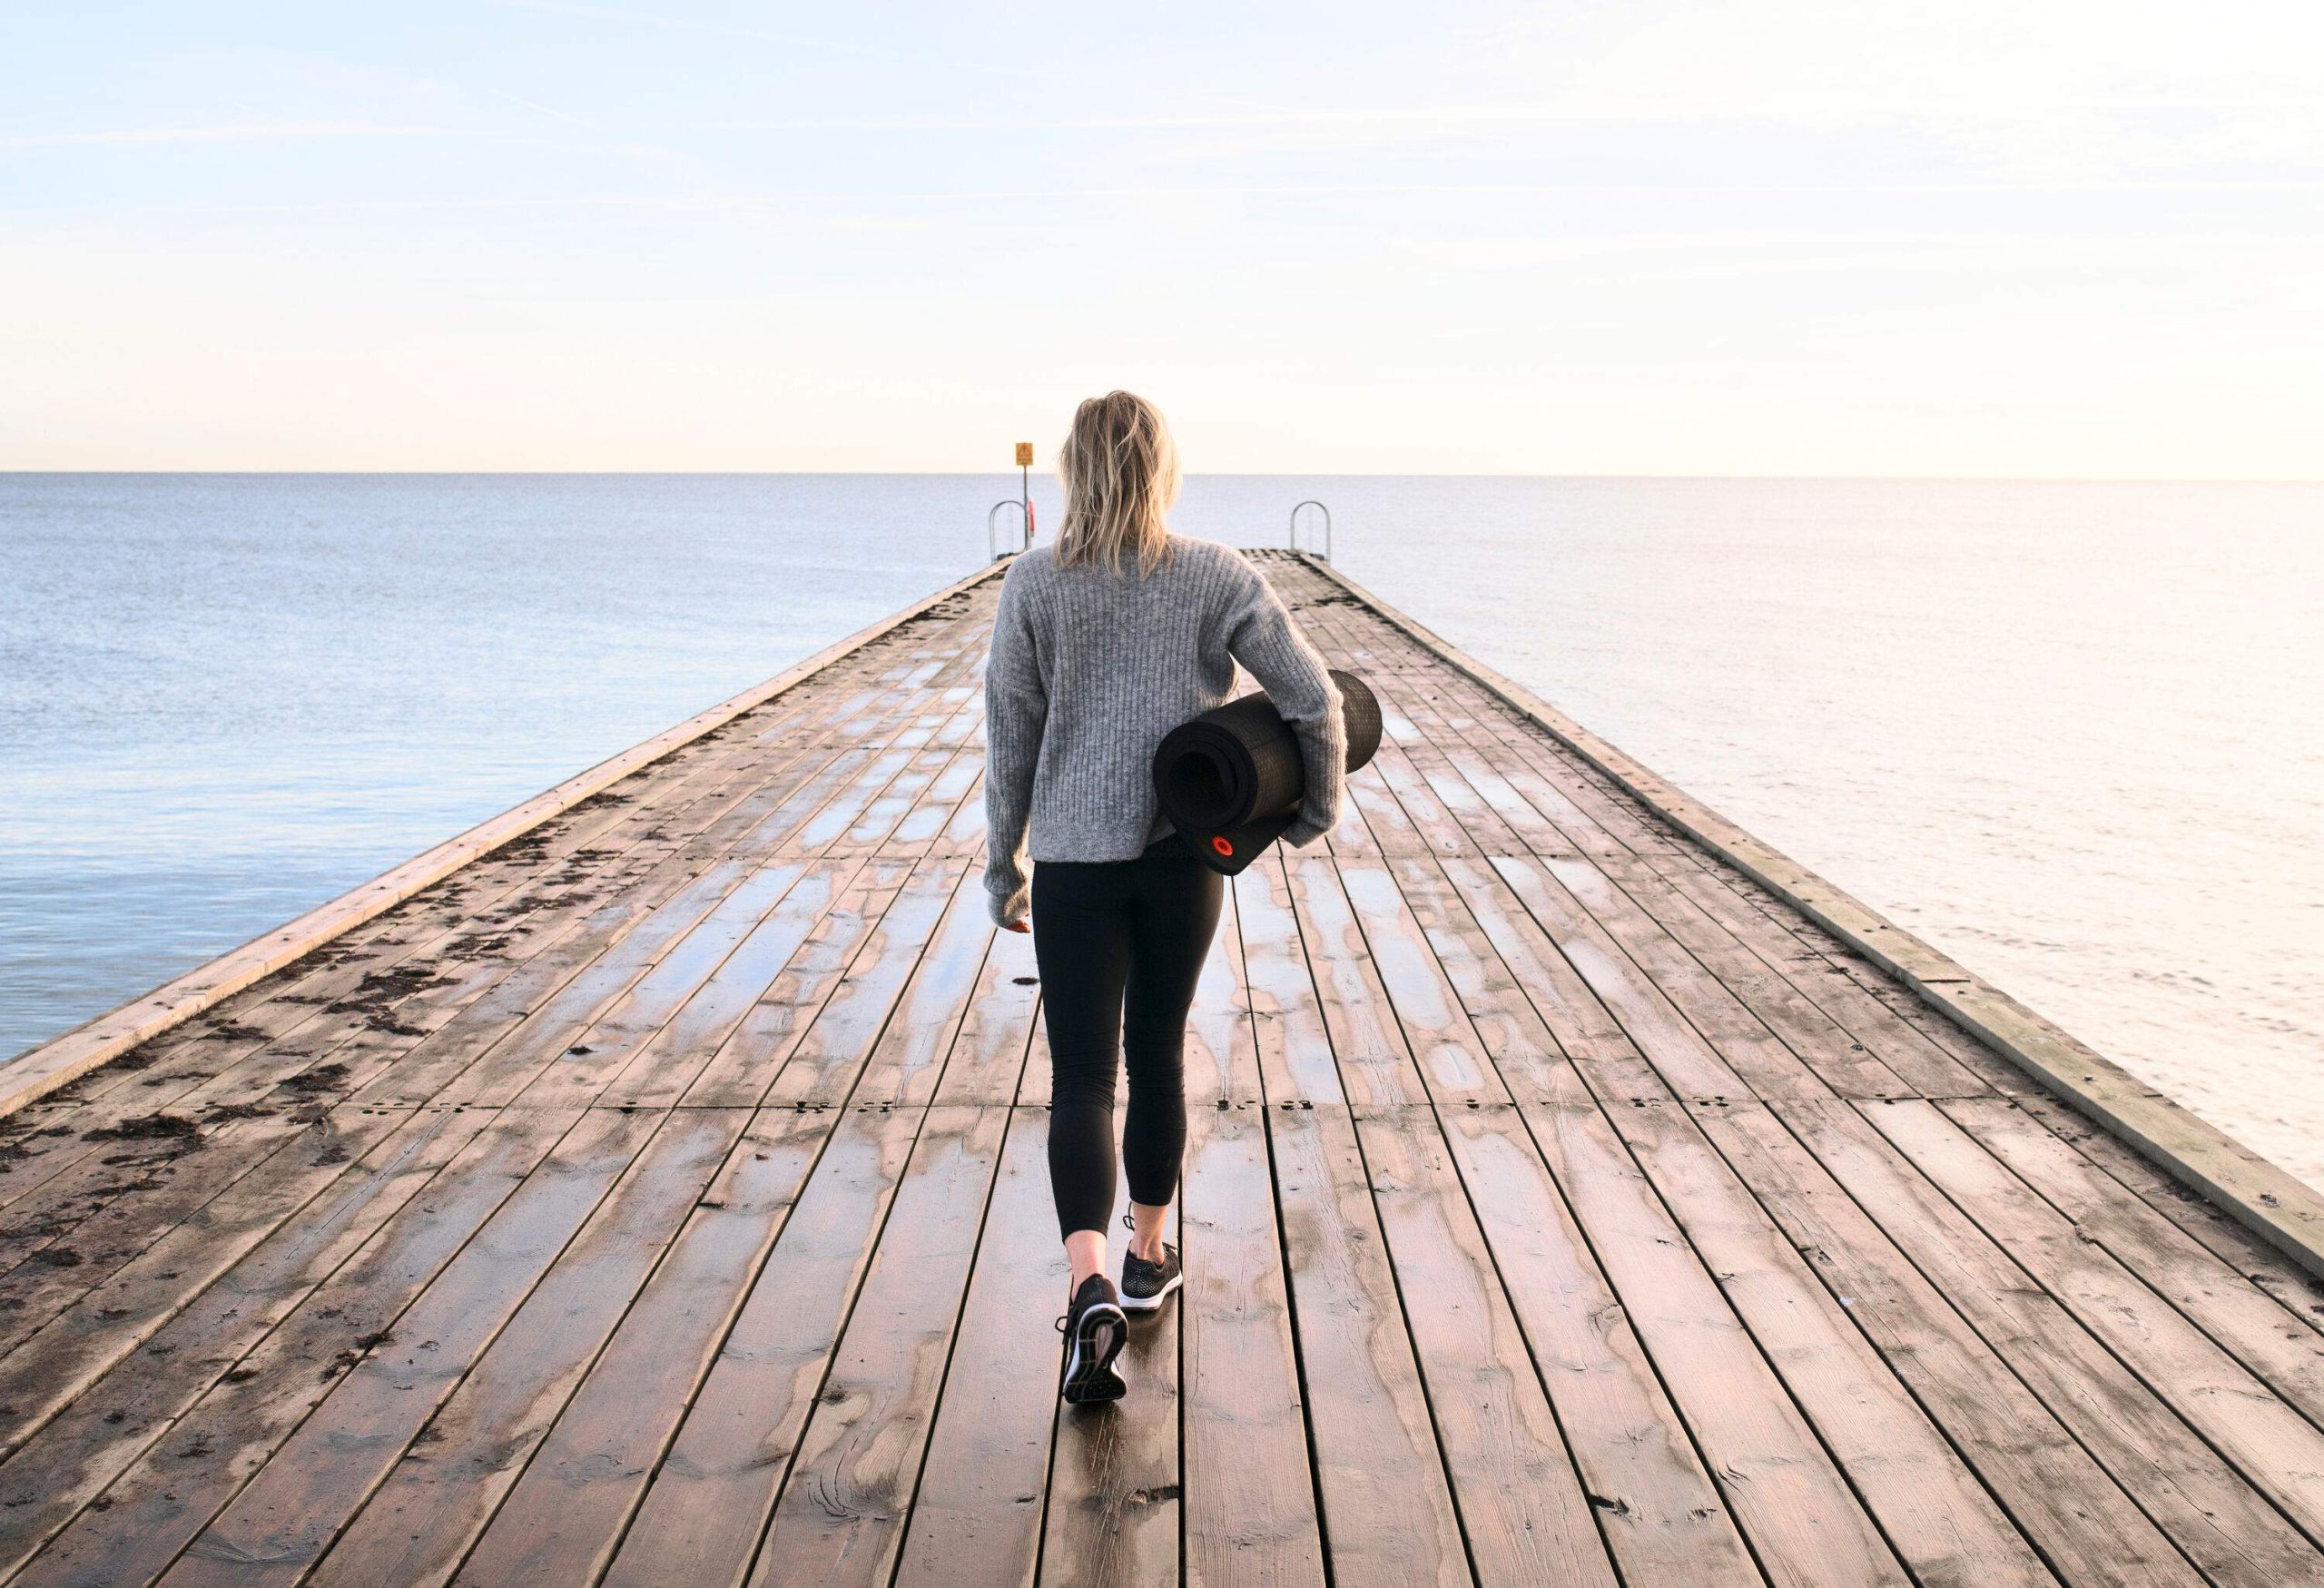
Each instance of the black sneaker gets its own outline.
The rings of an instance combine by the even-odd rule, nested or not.
[[[1146,1260],[1130,1252],[1125,1252],[1119,1295],[1120,1307],[1128,1311],[1147,1312],[1158,1309],[1172,1292],[1179,1288],[1184,1277],[1178,1248],[1165,1242],[1163,1259],[1157,1263]]]
[[[1058,1320],[1057,1326],[1066,1336],[1067,1350],[1061,1393],[1066,1403],[1078,1405],[1111,1402],[1127,1394],[1126,1379],[1115,1362],[1128,1340],[1128,1322],[1112,1282],[1099,1273],[1086,1278],[1076,1293],[1067,1315]]]

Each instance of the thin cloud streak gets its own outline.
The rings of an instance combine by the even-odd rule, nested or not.
[[[624,8],[576,3],[572,0],[487,0],[498,7],[748,40],[793,48],[815,50],[862,61],[921,64],[980,74],[998,74],[1056,85],[1069,81],[1065,77],[999,63],[951,61],[940,58],[906,55],[818,36],[739,26],[717,22]]]
[[[1781,196],[2180,194],[2240,192],[2324,192],[2324,179],[2273,181],[1880,184],[1668,183],[1158,185],[1155,186],[881,192],[800,190],[764,193],[697,196],[641,195],[310,201],[285,203],[102,204],[105,211],[144,213],[276,212],[385,211],[618,210],[716,212],[809,203],[1065,202],[1098,199],[1157,199],[1215,197],[1408,196],[1766,195]],[[84,207],[76,205],[0,206],[0,213],[58,212]]]
[[[492,135],[480,129],[400,125],[359,123],[257,123],[199,126],[161,127],[21,134],[0,136],[0,148],[19,149],[84,146],[127,146],[367,138],[443,138]]]
[[[2205,112],[2240,115],[2273,112],[2314,113],[2312,103],[2293,99],[2158,96],[2136,98],[2061,98],[2033,104],[1965,99],[1956,104],[1899,104],[1875,99],[1818,98],[1811,100],[1699,104],[1682,108],[1642,98],[1627,104],[1593,101],[1529,106],[1434,106],[1236,112],[1171,116],[822,118],[736,121],[713,124],[720,132],[986,132],[1174,131],[1307,126],[1473,126],[1489,129],[1515,125],[1588,125],[1610,123],[1768,120],[1853,118],[1873,121],[1965,119],[2004,121],[2065,113],[2139,114]],[[501,4],[545,4],[547,0],[497,0]]]

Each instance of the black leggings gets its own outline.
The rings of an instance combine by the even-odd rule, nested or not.
[[[1031,881],[1031,919],[1054,1077],[1048,1156],[1061,1234],[1108,1229],[1114,1202],[1116,1174],[1113,1121],[1118,1052],[1126,1052],[1130,1089],[1122,1156],[1132,1201],[1158,1207],[1175,1199],[1185,1136],[1182,1060],[1187,1016],[1220,913],[1224,882],[1173,838],[1162,841],[1134,860],[1103,863],[1037,863]]]

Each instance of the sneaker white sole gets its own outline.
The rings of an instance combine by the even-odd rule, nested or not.
[[[1120,1307],[1100,1302],[1083,1316],[1070,1338],[1061,1393],[1068,1404],[1098,1404],[1120,1399],[1127,1392],[1127,1377],[1116,1361],[1128,1340],[1128,1319]]]
[[[1158,1292],[1148,1297],[1134,1297],[1126,1291],[1121,1293],[1120,1306],[1125,1311],[1144,1313],[1159,1309],[1167,1297],[1179,1289],[1183,1283],[1184,1276],[1182,1272],[1168,1280]]]

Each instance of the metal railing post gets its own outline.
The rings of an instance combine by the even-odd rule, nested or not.
[[[997,560],[1003,556],[1017,553],[1029,548],[1031,542],[1031,529],[1029,500],[1005,499],[995,504],[988,512],[989,560]],[[1003,550],[1000,543],[1000,532],[999,518],[1005,509],[1017,514],[1019,545]]]
[[[1301,549],[1299,542],[1300,514],[1304,508],[1314,508],[1323,516],[1323,548],[1319,555],[1326,562],[1332,561],[1333,533],[1331,515],[1326,505],[1318,500],[1308,499],[1296,504],[1291,511],[1289,525],[1290,547],[1295,551]]]

